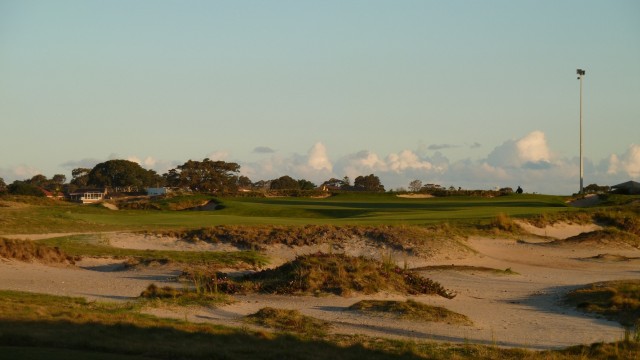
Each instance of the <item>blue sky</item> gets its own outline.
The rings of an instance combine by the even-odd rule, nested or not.
[[[584,103],[585,184],[611,185],[631,179],[640,180],[640,73],[634,68],[640,65],[640,1],[226,1],[70,1],[0,0],[0,176],[7,182],[41,173],[49,177],[62,172],[70,179],[72,169],[116,158],[129,159],[162,173],[190,159],[210,158],[241,163],[243,173],[255,181],[287,175],[320,183],[330,177],[378,174],[387,188],[407,187],[410,180],[481,189],[520,185],[528,192],[570,194],[579,188],[579,86],[575,68],[585,68]]]

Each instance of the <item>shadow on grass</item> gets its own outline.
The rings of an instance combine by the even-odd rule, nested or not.
[[[541,313],[569,316],[584,319],[590,319],[594,324],[613,326],[618,326],[622,331],[622,325],[616,321],[608,320],[601,316],[581,311],[563,301],[565,295],[571,291],[584,287],[586,285],[568,285],[566,286],[556,286],[547,288],[538,294],[534,294],[526,297],[509,299],[502,301],[514,304],[518,304],[532,308]]]
[[[394,354],[365,348],[359,345],[343,347],[323,341],[313,340],[305,340],[289,335],[275,335],[263,333],[252,333],[221,327],[213,327],[214,331],[202,331],[202,327],[194,325],[192,330],[179,330],[169,327],[141,327],[125,323],[110,325],[94,323],[73,323],[65,321],[18,321],[0,320],[0,347],[13,347],[14,353],[17,348],[30,348],[34,351],[44,348],[55,348],[59,352],[68,352],[68,358],[74,358],[73,354],[77,351],[91,353],[96,358],[104,358],[97,355],[106,354],[124,358],[133,357],[141,358],[174,359],[182,358],[195,359],[391,359],[419,359],[420,357],[410,353]]]

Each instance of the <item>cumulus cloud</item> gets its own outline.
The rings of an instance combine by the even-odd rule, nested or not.
[[[252,152],[255,153],[262,154],[266,154],[275,153],[275,150],[269,147],[265,146],[257,146],[259,147],[255,147]]]
[[[307,163],[312,169],[317,170],[326,170],[330,172],[332,171],[333,166],[329,159],[327,155],[326,147],[322,143],[318,142],[309,150]]]
[[[333,165],[328,157],[326,148],[323,143],[319,142],[311,147],[306,155],[298,154],[293,154],[289,156],[273,155],[257,162],[241,164],[241,173],[255,181],[260,180],[267,180],[277,178],[286,175],[299,179],[303,178],[315,182],[321,182],[333,176]]]
[[[623,155],[612,154],[609,159],[609,168],[607,172],[609,174],[616,174],[623,173],[635,179],[640,178],[640,145],[632,144]]]
[[[546,169],[551,167],[551,153],[547,144],[545,134],[540,131],[534,131],[517,140],[509,140],[494,149],[487,157],[487,163],[492,166],[497,167],[538,169]]]
[[[426,171],[430,170],[434,167],[430,162],[422,160],[412,151],[408,150],[404,150],[397,154],[392,154],[388,155],[387,160],[387,167],[391,170],[397,173],[404,171],[408,169],[424,170]]]

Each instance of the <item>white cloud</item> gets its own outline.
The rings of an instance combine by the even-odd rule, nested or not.
[[[634,179],[640,178],[640,145],[632,144],[624,154],[620,155],[612,154],[609,159],[609,168],[607,172],[609,174],[613,174],[624,173]]]
[[[312,169],[317,170],[326,170],[331,172],[333,168],[332,164],[328,158],[326,148],[322,143],[318,142],[309,150],[307,163]]]
[[[421,160],[413,151],[408,150],[404,150],[397,154],[390,154],[387,158],[387,165],[389,169],[397,173],[399,173],[408,169],[421,170],[427,171],[433,169],[433,165],[428,161]]]
[[[543,169],[551,167],[551,153],[548,147],[544,133],[540,131],[534,131],[517,140],[509,140],[494,149],[487,157],[487,163],[492,166],[497,167],[520,167],[532,169]]]
[[[241,164],[241,173],[254,181],[275,179],[282,176],[287,175],[297,179],[306,179],[318,183],[333,177],[333,165],[327,155],[326,147],[320,141],[311,147],[306,155],[294,154],[290,156],[273,155],[257,162]]]

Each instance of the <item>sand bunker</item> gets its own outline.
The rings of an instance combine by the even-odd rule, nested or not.
[[[540,349],[622,339],[623,330],[619,324],[589,316],[563,305],[559,299],[568,291],[592,282],[637,278],[637,261],[584,261],[604,252],[588,247],[553,247],[522,243],[509,239],[492,239],[474,236],[467,242],[477,253],[443,249],[438,256],[418,259],[408,267],[439,265],[479,266],[500,269],[510,268],[519,274],[500,275],[489,272],[427,271],[419,272],[459,294],[451,300],[435,296],[405,296],[398,294],[381,293],[369,296],[356,295],[352,297],[328,296],[324,297],[259,295],[235,296],[236,302],[216,309],[198,308],[153,308],[144,311],[160,316],[243,327],[242,317],[267,306],[293,310],[331,322],[334,326],[333,332],[421,340],[492,344]],[[183,286],[176,280],[181,270],[165,266],[125,267],[122,260],[89,258],[77,263],[73,268],[57,267],[0,259],[0,288],[68,296],[79,296],[102,301],[126,301],[136,298],[149,284]],[[469,317],[474,323],[470,326],[395,320],[391,321],[350,311],[348,307],[363,299],[404,300],[408,298],[434,306],[442,306]],[[172,238],[122,233],[105,233],[105,237],[112,246],[146,249],[178,249],[186,251],[224,249],[204,242],[192,244]],[[295,255],[318,250],[328,251],[328,247],[304,248],[269,246],[266,251],[268,255],[283,261]],[[367,244],[356,242],[341,245],[345,252],[374,255]],[[639,249],[621,249],[614,252],[617,257],[640,258]],[[567,232],[574,233],[585,229],[563,226],[564,233],[556,236],[568,237]],[[402,257],[395,259],[403,267]]]

